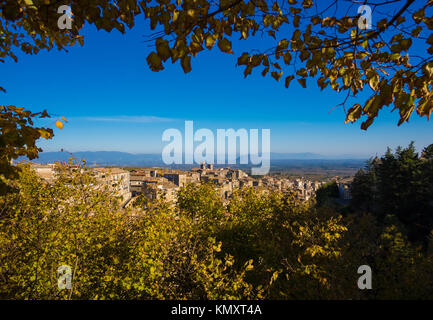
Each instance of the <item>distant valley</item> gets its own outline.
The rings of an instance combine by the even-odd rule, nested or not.
[[[331,157],[308,152],[306,153],[271,153],[271,173],[282,172],[292,176],[305,176],[320,177],[345,176],[355,174],[358,170],[364,166],[367,159],[354,159],[338,157]],[[57,162],[55,161],[66,162],[73,156],[77,161],[85,160],[88,166],[108,166],[131,167],[168,167],[163,163],[161,154],[135,154],[123,152],[111,151],[83,151],[74,153],[62,152],[41,152],[38,158],[31,161],[43,164]],[[192,165],[173,165],[169,167],[180,169],[187,169],[198,166],[194,164]],[[250,165],[242,165],[236,164],[227,166],[248,169]],[[214,165],[217,167],[223,167],[223,165]],[[18,160],[25,160],[24,157]]]

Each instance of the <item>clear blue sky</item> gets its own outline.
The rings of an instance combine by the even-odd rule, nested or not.
[[[348,155],[355,157],[368,157],[377,153],[382,154],[387,147],[405,146],[413,139],[419,149],[433,142],[433,123],[414,114],[410,122],[397,127],[398,113],[383,109],[374,124],[366,131],[360,130],[360,123],[344,124],[345,115],[341,107],[329,112],[335,105],[343,101],[344,97],[330,90],[321,91],[315,87],[312,80],[307,80],[310,88],[302,89],[295,80],[289,89],[285,89],[282,82],[278,83],[270,77],[263,78],[257,70],[245,80],[243,76],[243,68],[235,67],[237,55],[242,53],[241,43],[234,43],[235,56],[220,53],[217,47],[210,51],[201,52],[192,62],[193,72],[184,74],[179,64],[172,65],[169,60],[164,71],[157,73],[148,70],[146,59],[151,50],[148,43],[144,42],[144,35],[149,33],[142,17],[138,17],[137,26],[123,35],[116,31],[108,33],[87,26],[83,31],[85,38],[84,47],[69,48],[69,52],[51,51],[32,56],[19,53],[18,64],[10,60],[0,65],[0,85],[6,88],[8,94],[2,94],[1,104],[21,106],[34,111],[46,110],[52,114],[66,117],[69,121],[60,132],[56,127],[54,139],[39,144],[46,151],[57,151],[63,148],[69,151],[94,151],[101,150],[137,153],[159,153],[164,145],[161,141],[162,132],[169,128],[183,128],[185,120],[193,120],[195,128],[222,128],[271,129],[271,152],[313,152],[331,156]],[[53,127],[53,120],[42,123]],[[361,103],[365,96],[359,95]]]

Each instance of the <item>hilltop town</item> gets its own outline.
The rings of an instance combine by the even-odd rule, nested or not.
[[[303,178],[290,178],[279,175],[256,177],[252,177],[240,169],[232,168],[216,168],[211,164],[207,164],[203,162],[199,167],[188,170],[181,170],[165,168],[146,168],[134,169],[130,171],[120,168],[107,167],[89,168],[94,174],[100,185],[107,186],[115,195],[119,197],[122,205],[126,207],[132,205],[139,195],[152,200],[164,198],[167,202],[176,203],[178,190],[188,184],[210,183],[215,185],[224,201],[228,200],[237,188],[250,187],[262,190],[269,190],[285,192],[294,191],[299,199],[307,201],[313,197],[317,190],[327,181],[313,181]],[[57,169],[55,164],[38,164],[32,163],[31,165],[38,175],[48,181],[55,179]],[[349,186],[351,179],[340,179],[336,178],[341,199],[346,200],[351,198]]]

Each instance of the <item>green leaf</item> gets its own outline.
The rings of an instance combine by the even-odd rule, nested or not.
[[[164,40],[160,38],[159,37],[156,41],[156,47],[158,56],[164,61],[165,61],[171,57],[171,51],[167,40]]]
[[[346,118],[345,123],[351,122],[352,123],[359,119],[361,117],[362,113],[362,107],[360,104],[356,104],[353,106],[348,110]]]
[[[159,71],[164,69],[161,59],[155,52],[151,52],[153,53],[150,53],[146,60],[147,60],[149,66],[152,71]]]
[[[191,56],[186,56],[181,59],[181,65],[183,69],[184,73],[188,73],[192,70],[191,65]]]
[[[218,41],[218,46],[222,52],[223,52],[231,54],[233,53],[232,49],[232,45],[230,41],[225,38],[222,39]]]
[[[369,80],[369,86],[370,86],[372,90],[376,91],[378,87],[379,81],[379,76],[377,75],[372,77]]]
[[[214,35],[209,35],[206,37],[205,44],[206,48],[211,49],[214,45],[215,44],[218,37],[216,34],[212,34]]]
[[[433,104],[430,98],[428,97],[424,97],[426,98],[421,99],[417,108],[417,113],[421,116],[426,116],[428,120],[430,120],[430,116],[433,110]]]
[[[369,118],[361,124],[361,129],[363,130],[367,130],[369,126],[373,123],[374,119],[375,118]]]
[[[245,52],[238,58],[237,63],[237,65],[247,65],[249,61],[249,54],[246,52]]]

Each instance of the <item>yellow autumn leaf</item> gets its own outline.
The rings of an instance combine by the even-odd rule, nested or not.
[[[232,45],[230,41],[225,38],[222,38],[224,39],[218,41],[218,46],[222,52],[231,54],[233,53],[232,49]]]
[[[61,121],[57,121],[56,124],[56,125],[59,129],[63,129],[63,123]]]

